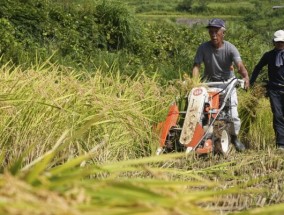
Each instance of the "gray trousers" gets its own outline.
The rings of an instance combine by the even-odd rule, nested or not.
[[[233,88],[230,99],[230,108],[229,112],[231,116],[232,120],[232,122],[230,126],[230,135],[235,135],[236,137],[239,133],[241,125],[241,121],[239,117],[238,110],[238,101],[236,88]],[[219,88],[224,89],[224,86],[218,86]]]
[[[231,131],[231,135],[236,135],[236,137],[239,133],[241,125],[241,121],[239,117],[237,106],[238,106],[238,101],[236,88],[234,88],[232,93],[231,96],[231,115],[233,122],[232,121]]]

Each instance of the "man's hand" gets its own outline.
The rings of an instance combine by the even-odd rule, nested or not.
[[[249,89],[250,85],[248,73],[243,63],[241,61],[237,63],[238,73],[242,76],[244,81],[245,89]]]
[[[243,77],[244,82],[244,86],[246,90],[248,90],[250,86],[250,82],[248,77],[244,78]]]

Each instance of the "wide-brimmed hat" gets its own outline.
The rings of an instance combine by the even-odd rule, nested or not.
[[[225,28],[225,21],[221,19],[217,18],[216,18],[209,20],[208,25],[207,24],[206,28],[213,27],[221,28],[221,27]]]
[[[274,42],[284,42],[284,31],[283,30],[279,30],[274,33],[274,39],[273,37]]]

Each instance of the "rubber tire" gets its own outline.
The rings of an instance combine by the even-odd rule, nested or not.
[[[230,153],[231,149],[231,138],[229,132],[229,127],[225,122],[219,121],[221,122],[217,122],[214,124],[213,133],[214,152],[214,153],[222,155],[226,157]]]

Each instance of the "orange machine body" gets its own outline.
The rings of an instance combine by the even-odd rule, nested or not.
[[[174,103],[170,106],[169,111],[166,119],[163,123],[160,135],[160,147],[163,147],[165,144],[166,139],[170,129],[174,126],[176,126],[178,119],[179,115],[179,111],[178,106]]]
[[[220,101],[219,102],[220,96],[218,92],[208,92],[209,98],[209,104],[210,102],[209,110],[217,110],[219,109]],[[214,113],[213,115],[212,113],[212,117],[215,118],[217,114],[218,113]]]
[[[186,145],[186,147],[190,147],[195,148],[197,146],[204,134],[204,130],[201,124],[199,123],[197,123],[195,128],[193,136],[190,142],[188,142],[190,143]]]

